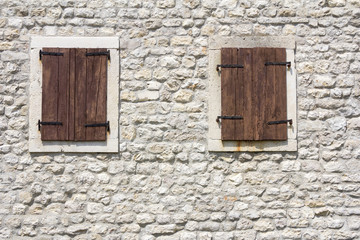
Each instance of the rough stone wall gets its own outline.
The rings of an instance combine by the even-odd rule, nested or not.
[[[0,219],[0,239],[143,239],[190,239],[360,239],[360,81],[360,0],[279,0],[261,1],[239,0],[50,0],[0,0]],[[121,43],[121,59],[120,154],[31,154],[27,151],[28,131],[28,118],[29,74],[29,35],[58,36],[119,36]],[[296,35],[295,61],[298,74],[298,153],[212,153],[207,151],[207,114],[209,97],[207,93],[208,73],[208,38],[215,35],[228,36],[253,35]]]

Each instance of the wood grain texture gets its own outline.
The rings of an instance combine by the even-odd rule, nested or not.
[[[282,65],[273,65],[265,66],[266,62],[286,62],[286,50],[278,48],[243,48],[239,49],[233,48],[223,48],[221,51],[221,64],[237,64],[244,65],[244,68],[221,68],[221,102],[222,110],[221,114],[225,116],[243,116],[244,120],[232,120],[222,119],[221,130],[223,140],[287,140],[287,124],[273,125],[266,124],[270,121],[286,120],[287,115],[286,96],[286,67]]]
[[[69,91],[68,110],[68,119],[67,117],[68,123],[68,140],[70,141],[74,141],[75,139],[75,100],[76,80],[76,48],[71,48],[73,49],[69,49],[69,53],[70,57],[69,62],[69,78],[68,87]]]
[[[253,75],[252,71],[252,67],[253,49],[249,48],[243,48],[239,50],[239,61],[244,67],[240,72],[240,76],[239,83],[240,87],[242,85],[240,92],[243,95],[238,95],[237,100],[238,103],[242,109],[243,110],[238,113],[245,118],[242,121],[238,123],[237,128],[237,140],[253,140],[253,134],[254,136],[253,127],[254,120],[253,119],[254,109],[252,105],[252,90],[253,86],[252,75]]]
[[[287,118],[287,96],[286,75],[287,67],[285,66],[275,66],[276,82],[276,89],[277,89],[275,110],[276,118],[279,120],[286,120]],[[282,125],[277,125],[277,129],[275,137],[274,141],[275,140],[286,140],[287,138],[287,128],[288,124],[280,124]],[[286,50],[284,49],[275,49],[276,62],[285,62],[286,60]]]
[[[101,55],[97,56],[87,56],[87,71],[88,73],[86,83],[86,124],[105,123],[107,119],[106,116],[106,109],[107,75],[107,55]],[[106,140],[106,127],[102,126],[98,127],[86,127],[86,141],[102,141]],[[88,52],[105,52],[107,49],[88,49]]]
[[[221,102],[222,110],[221,115],[226,116],[234,116],[235,114],[236,94],[235,83],[237,76],[237,68],[221,68],[221,97],[222,95]],[[238,120],[228,119],[221,119],[221,132],[222,140],[235,140],[235,121]],[[237,48],[223,48],[221,51],[221,64],[237,64]]]
[[[57,127],[58,135],[57,139],[61,141],[62,140],[69,140],[68,135],[69,131],[68,127],[69,127],[68,115],[69,109],[69,86],[68,88],[69,80],[69,49],[59,49],[59,52],[61,52],[65,55],[61,56],[58,56],[58,64],[59,68],[58,75],[58,96],[57,100],[58,112],[58,116],[57,120],[63,124]]]
[[[267,122],[272,121],[287,120],[286,85],[286,66],[280,65],[269,65],[265,66],[266,70],[266,76],[265,80],[266,84],[266,94],[264,100],[264,105],[266,105],[264,120],[264,132],[261,140],[287,140],[287,124],[283,124],[267,125]],[[265,55],[266,57],[265,62],[286,62],[286,50],[279,48],[267,48]]]
[[[42,59],[42,112],[41,121],[48,122],[58,122],[58,111],[59,89],[59,56],[43,55]],[[45,141],[58,139],[58,125],[42,125],[41,128],[41,140]],[[58,52],[58,49],[54,48],[44,48],[43,51],[48,52]]]
[[[75,64],[76,71],[75,102],[75,141],[86,141],[85,123],[86,125],[86,92],[87,68],[86,49],[76,49],[76,57]]]

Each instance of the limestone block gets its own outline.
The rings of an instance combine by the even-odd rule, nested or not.
[[[157,7],[160,8],[171,8],[175,7],[176,3],[175,4],[175,0],[158,0],[157,3]]]
[[[176,36],[171,38],[171,45],[174,46],[180,46],[189,45],[191,44],[193,40],[192,37],[188,36]]]
[[[341,7],[345,6],[346,2],[346,0],[328,0],[327,2],[329,7]]]

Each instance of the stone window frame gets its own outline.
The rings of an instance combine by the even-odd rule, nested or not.
[[[29,103],[29,152],[78,152],[89,153],[93,152],[104,153],[117,153],[119,149],[119,80],[120,58],[119,54],[120,44],[119,37],[53,37],[31,36],[30,49],[30,80]],[[42,64],[39,58],[39,51],[44,47],[53,48],[107,48],[110,52],[110,61],[108,65],[107,90],[107,118],[111,125],[111,130],[107,137],[107,140],[102,142],[98,141],[78,141],[42,141],[40,131],[38,131],[37,121],[41,118],[42,100]]]
[[[292,36],[247,36],[231,37],[215,36],[209,39],[209,81],[208,92],[209,100],[208,104],[209,108],[208,113],[208,150],[214,152],[233,152],[244,151],[251,152],[274,151],[297,151],[297,96],[296,92],[297,84],[296,79],[295,56],[295,38]],[[216,70],[216,65],[221,64],[221,48],[254,48],[257,47],[286,48],[286,61],[291,61],[291,66],[286,75],[287,89],[287,119],[293,119],[293,124],[288,127],[288,140],[284,141],[221,141],[221,130],[220,125],[216,121],[217,116],[221,115],[221,76]]]

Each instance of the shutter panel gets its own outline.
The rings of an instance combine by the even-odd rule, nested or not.
[[[105,123],[107,120],[106,112],[107,90],[107,56],[105,55],[86,56],[86,53],[101,52],[106,52],[106,49],[76,49],[76,91],[75,98],[76,96],[75,113],[75,141],[105,141],[107,128],[105,126],[89,127],[84,126],[88,124],[92,124]]]
[[[86,95],[86,124],[90,124],[105,123],[107,120],[106,112],[107,90],[107,55],[97,55],[95,56],[87,56],[87,70]],[[106,136],[107,128],[103,126],[97,127],[85,127],[86,136],[86,140],[101,141],[106,141]],[[88,49],[88,52],[106,52],[108,49]]]
[[[287,93],[286,82],[286,66],[278,65],[270,65],[265,67],[266,69],[266,96],[264,100],[266,106],[265,114],[265,118],[264,133],[262,139],[265,140],[287,140],[287,124],[283,124],[267,125],[267,122],[271,121],[286,120],[287,118],[287,98],[286,91]],[[266,62],[286,62],[286,50],[279,48],[266,49]]]
[[[41,139],[45,141],[50,140],[68,140],[68,99],[69,93],[67,85],[69,84],[69,53],[68,49],[48,48],[44,48],[43,51],[48,52],[62,52],[64,56],[42,55],[42,69],[43,67],[42,76],[42,114],[41,121],[46,122],[61,122],[63,125],[41,125]]]
[[[236,83],[238,75],[238,68],[221,68],[221,108],[222,110],[221,115],[226,116],[235,116],[236,114],[235,103],[236,105]],[[235,121],[239,121],[232,119],[221,119],[221,130],[222,140],[236,140],[235,131]],[[221,51],[221,65],[230,64],[237,64],[237,48],[222,48]]]

